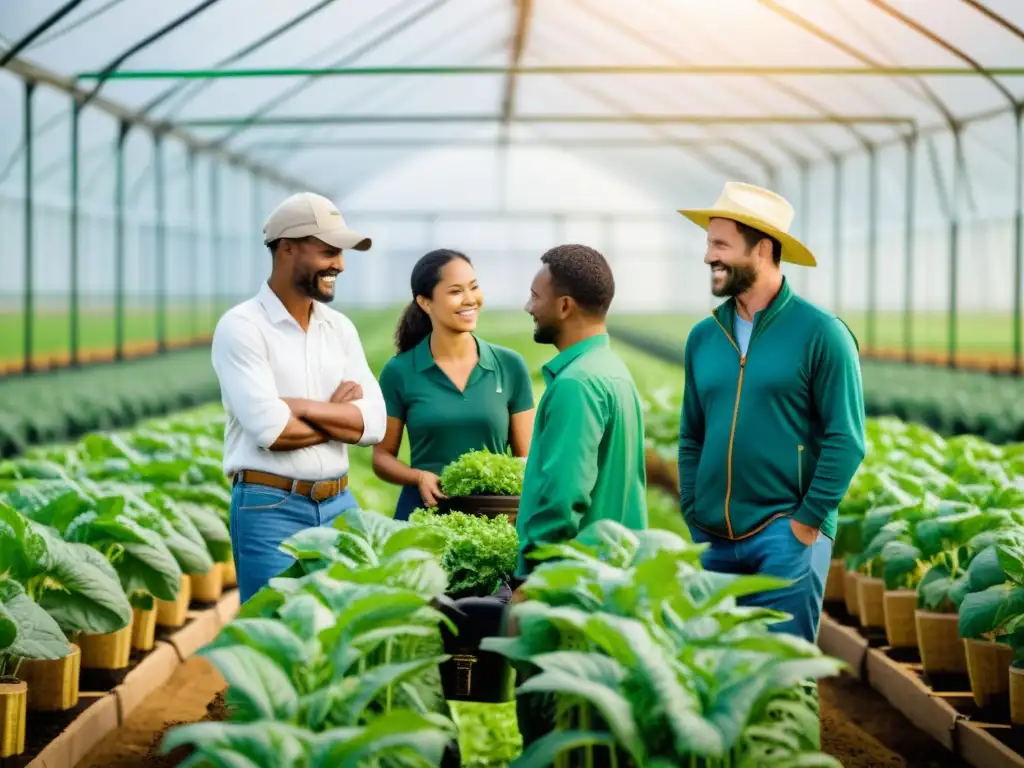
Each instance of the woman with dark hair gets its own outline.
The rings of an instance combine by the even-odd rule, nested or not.
[[[395,336],[397,354],[386,363],[379,378],[387,410],[386,435],[373,449],[374,474],[386,481],[403,486],[394,517],[404,521],[417,507],[430,508],[444,497],[438,480],[443,467],[467,451],[484,449],[503,454],[510,448],[515,456],[527,457],[534,416],[532,381],[523,357],[511,349],[488,343],[474,334],[483,299],[470,259],[458,250],[438,249],[423,255],[414,267],[411,276],[412,299],[399,320]],[[397,458],[404,428],[409,433],[410,461],[408,466]]]

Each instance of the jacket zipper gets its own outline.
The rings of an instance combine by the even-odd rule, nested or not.
[[[734,539],[733,529],[731,524],[730,507],[732,487],[733,461],[733,451],[745,368],[746,357],[718,319],[717,315],[714,315],[716,321],[725,334],[727,338],[740,356],[739,360],[740,368],[737,385],[733,416],[728,444],[727,463],[727,483],[724,504],[724,514],[729,539]]]

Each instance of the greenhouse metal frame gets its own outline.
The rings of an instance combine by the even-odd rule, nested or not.
[[[486,25],[500,15],[503,46],[487,55],[505,59],[505,64],[364,62],[448,11],[469,17],[470,3],[447,0],[397,2],[333,41],[364,40],[326,65],[231,66],[322,22],[326,13],[355,13],[351,0],[322,0],[287,18],[214,63],[203,51],[201,67],[132,66],[134,60],[215,14],[241,10],[239,0],[202,0],[182,12],[153,14],[173,17],[98,66],[66,76],[33,59],[33,46],[59,33],[65,45],[139,3],[77,1],[45,4],[53,9],[0,50],[0,67],[22,80],[20,142],[10,158],[0,154],[2,176],[20,161],[23,173],[22,372],[50,366],[34,349],[40,249],[34,234],[41,137],[56,121],[37,126],[36,103],[43,88],[69,96],[70,142],[67,149],[69,255],[68,365],[81,365],[80,300],[80,225],[84,155],[81,126],[85,114],[100,111],[116,121],[113,215],[114,359],[135,355],[126,338],[126,211],[135,195],[125,172],[128,137],[141,132],[152,141],[151,181],[156,223],[152,268],[163,277],[169,256],[166,145],[176,141],[187,152],[188,217],[209,216],[212,242],[219,242],[225,167],[251,177],[253,232],[268,194],[311,189],[330,195],[338,193],[309,174],[286,169],[260,155],[378,151],[415,152],[436,147],[548,147],[572,152],[587,148],[606,153],[656,150],[683,154],[718,182],[734,178],[779,185],[780,174],[795,172],[798,211],[811,200],[812,173],[827,173],[831,181],[829,258],[838,265],[844,257],[850,196],[866,193],[866,253],[863,266],[866,291],[861,345],[866,354],[883,353],[878,326],[883,172],[901,175],[902,215],[901,358],[915,361],[916,276],[922,168],[928,169],[946,233],[945,349],[940,361],[953,367],[964,363],[959,335],[959,284],[963,276],[962,227],[975,182],[965,147],[968,129],[1012,119],[1012,142],[976,141],[1010,171],[1011,226],[1010,351],[1002,367],[1019,376],[1024,368],[1024,69],[999,62],[1024,51],[1024,10],[1005,1],[949,0],[939,3],[857,0],[841,8],[835,0],[822,0],[813,8],[793,0],[722,0],[775,25],[763,35],[786,28],[817,52],[829,50],[845,63],[810,65],[700,62],[670,40],[685,24],[691,37],[718,30],[729,9],[679,0],[652,0],[644,10],[616,14],[596,0],[572,0],[554,5],[530,0],[477,4],[493,11],[474,23]],[[399,79],[433,83],[462,78],[500,78],[497,109],[415,111],[354,108],[289,112],[280,107],[303,92],[355,80],[380,84],[379,97]],[[645,111],[627,97],[647,78],[663,86],[675,81],[733,85],[747,103],[779,101],[793,106],[744,112],[681,109],[656,103]],[[160,114],[186,88],[225,89],[247,80],[272,85],[278,80],[298,82],[254,110],[216,115]],[[430,129],[495,128],[491,136],[398,134],[304,138],[239,144],[246,133],[326,126]],[[531,82],[553,80],[590,92],[606,111],[524,110],[516,106]],[[542,28],[553,38],[584,37],[585,25],[610,30],[603,49],[581,43],[580,48],[605,63],[542,60],[529,54]],[[817,80],[869,89],[868,101],[883,101],[877,89],[886,88],[891,103],[865,112],[835,109],[842,98],[807,85]],[[155,291],[155,352],[169,349],[166,282],[158,278]],[[930,51],[929,60],[898,64],[882,42],[898,29],[910,48]],[[950,92],[964,86],[986,106],[972,112],[954,107]],[[828,304],[838,312],[844,303],[843,270],[834,269]],[[850,163],[867,159],[866,190],[849,190]],[[135,88],[159,86],[147,99],[128,100],[108,94],[121,86]],[[429,219],[437,214],[426,206],[422,211],[379,211],[377,217]],[[855,35],[836,31],[844,12],[856,16]],[[228,297],[221,268],[213,289],[215,301]],[[676,23],[664,34],[654,35],[655,19]],[[198,188],[205,183],[209,210],[200,212]],[[640,177],[661,173],[652,163],[636,167]],[[578,131],[573,133],[537,135],[540,126]],[[209,340],[199,327],[193,327],[186,342]],[[199,158],[210,161],[208,179],[200,178]],[[615,87],[606,91],[589,85],[594,77]],[[199,280],[199,263],[186,266],[191,280]],[[482,212],[445,210],[445,214],[471,217]],[[882,155],[903,155],[898,169]],[[575,213],[550,211],[555,222]],[[596,216],[614,219],[616,211],[593,211]],[[938,141],[952,145],[943,158]],[[640,51],[659,62],[640,62]],[[470,39],[472,24],[458,38]]]

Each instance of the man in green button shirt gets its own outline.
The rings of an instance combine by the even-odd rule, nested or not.
[[[521,585],[535,564],[528,556],[538,545],[571,541],[586,525],[608,518],[638,531],[647,527],[645,450],[641,402],[629,369],[611,349],[604,321],[615,292],[612,271],[600,253],[583,245],[561,245],[546,252],[541,259],[543,265],[533,281],[526,310],[535,320],[534,340],[555,346],[559,352],[543,369],[546,387],[538,405],[518,511],[519,561],[511,604],[526,600]],[[551,731],[555,722],[555,697],[540,693],[517,694],[517,719],[525,748]],[[505,630],[513,636],[518,631],[512,619]],[[521,680],[531,673],[521,669]]]
[[[520,548],[517,577],[524,580],[534,566],[527,556],[538,545],[572,540],[582,528],[600,519],[611,519],[635,530],[647,528],[645,459],[642,405],[629,369],[611,349],[604,321],[614,295],[614,279],[609,265],[600,253],[583,245],[561,245],[546,252],[541,259],[543,265],[534,280],[526,310],[535,320],[534,340],[555,346],[560,353],[542,369],[547,387],[539,403],[526,469],[517,521]]]

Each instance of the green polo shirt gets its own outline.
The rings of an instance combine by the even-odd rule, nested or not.
[[[429,336],[414,348],[391,358],[382,369],[379,379],[388,416],[404,421],[409,437],[411,467],[439,474],[443,468],[467,451],[485,449],[497,453],[506,453],[509,443],[510,415],[534,408],[531,377],[524,359],[517,352],[476,338],[479,361],[470,376],[464,391],[460,391],[433,360]]]
[[[537,563],[524,558],[538,544],[565,542],[574,539],[581,529],[601,519],[612,519],[634,530],[647,529],[645,452],[642,404],[629,369],[610,347],[609,337],[603,334],[586,339],[561,352],[542,369],[547,387],[540,399],[517,519],[519,546],[518,578],[525,578]]]

